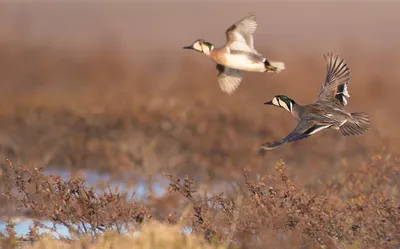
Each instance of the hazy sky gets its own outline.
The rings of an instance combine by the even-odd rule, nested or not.
[[[101,3],[110,2],[114,3],[118,2],[129,3],[150,3],[148,2],[157,3],[188,3],[188,1],[182,0],[0,0],[0,2],[16,2],[33,3],[31,2],[38,3],[45,3],[76,2],[80,2]],[[311,2],[318,3],[325,2],[323,3],[330,2],[335,3],[342,2],[340,3],[358,2],[362,3],[369,2],[399,2],[399,0],[248,0],[244,1],[232,0],[190,0],[191,3],[196,2],[214,2],[212,3],[221,2],[237,3],[252,2],[262,3],[269,2]]]
[[[227,4],[216,1],[202,1],[198,0],[182,3],[170,0],[156,1],[159,3],[131,3],[134,1],[123,1],[119,3],[87,1],[50,0],[43,1],[25,0],[33,3],[17,3],[0,3],[0,38],[5,39],[12,34],[22,40],[40,44],[62,47],[71,47],[90,46],[95,43],[115,42],[121,46],[131,49],[158,49],[172,50],[179,49],[198,38],[204,38],[220,46],[225,40],[224,31],[232,24],[250,12],[255,14],[259,23],[255,36],[256,47],[262,45],[294,49],[298,46],[308,45],[311,49],[316,46],[323,47],[341,46],[346,43],[353,43],[357,46],[369,49],[386,49],[397,48],[400,43],[400,33],[396,25],[400,23],[400,2],[384,3],[337,1],[314,2],[299,0],[273,2],[269,1],[257,1]]]

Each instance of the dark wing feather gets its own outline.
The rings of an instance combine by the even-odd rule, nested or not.
[[[327,62],[327,73],[325,82],[322,86],[318,97],[316,102],[333,102],[343,106],[347,105],[346,97],[350,97],[347,88],[351,78],[351,73],[345,61],[338,56],[335,56],[331,53],[324,55]]]

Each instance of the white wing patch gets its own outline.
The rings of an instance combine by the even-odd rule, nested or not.
[[[343,91],[340,93],[349,98],[350,96],[348,92],[347,84],[345,84],[344,87]]]
[[[316,133],[317,132],[322,130],[326,128],[328,128],[332,125],[324,125],[326,126],[322,126],[317,128],[307,135],[311,135]]]
[[[346,106],[348,102],[347,103],[347,99],[343,97],[342,100],[344,106]]]
[[[349,68],[346,62],[337,55],[336,56],[331,53],[324,55],[327,65],[327,71],[325,83],[322,86],[317,101],[332,101],[337,102],[344,106],[348,105],[346,97],[348,98],[350,97],[347,86],[349,84],[351,77],[351,73]]]

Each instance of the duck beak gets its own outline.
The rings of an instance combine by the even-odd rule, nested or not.
[[[194,45],[189,45],[191,46],[186,46],[182,48],[184,49],[194,49],[193,46]]]
[[[264,104],[269,105],[273,105],[272,101],[267,101],[269,102],[265,102]]]

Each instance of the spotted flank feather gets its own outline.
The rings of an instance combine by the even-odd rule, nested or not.
[[[335,56],[331,53],[324,55],[327,65],[327,73],[325,83],[322,85],[319,97],[318,97],[317,101],[330,101],[338,103],[343,106],[347,106],[347,101],[346,97],[349,98],[350,96],[347,87],[350,81],[351,77],[351,73],[345,61],[338,56]]]
[[[352,113],[350,117],[340,128],[341,133],[345,136],[356,135],[360,135],[368,131],[370,127],[370,119],[368,114],[363,112],[359,112],[361,113]]]

